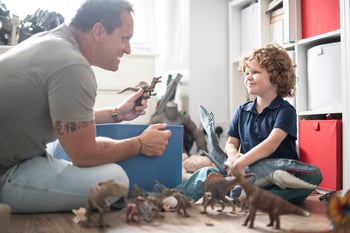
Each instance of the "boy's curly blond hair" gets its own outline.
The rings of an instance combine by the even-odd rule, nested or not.
[[[247,62],[255,59],[259,62],[260,66],[266,69],[270,77],[270,83],[277,85],[277,94],[282,97],[290,97],[294,96],[296,83],[295,66],[286,50],[282,47],[278,45],[273,44],[269,44],[264,47],[259,48],[254,50],[249,54],[243,58],[238,68],[241,73],[244,73],[247,68]]]

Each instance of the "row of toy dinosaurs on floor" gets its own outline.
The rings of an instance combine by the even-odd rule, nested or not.
[[[132,191],[128,196],[128,189],[124,186],[117,183],[114,180],[104,181],[91,188],[86,208],[81,208],[72,212],[75,214],[74,222],[85,227],[108,227],[103,218],[104,214],[109,211],[109,206],[105,200],[111,196],[123,196],[124,200],[126,217],[126,223],[134,222],[138,223],[145,222],[150,222],[156,218],[164,218],[163,212],[176,212],[184,217],[191,217],[186,210],[194,204],[190,199],[180,193],[175,189],[170,189],[159,183],[156,183],[154,192],[147,192],[135,184]],[[207,214],[207,207],[214,209],[216,204],[220,204],[222,208],[217,211],[223,211],[227,203],[233,207],[232,212],[236,212],[234,202],[226,196],[227,191],[235,185],[240,184],[245,192],[245,200],[249,211],[242,225],[253,228],[255,216],[257,211],[268,213],[270,221],[268,225],[276,229],[280,229],[280,215],[293,214],[305,216],[310,216],[309,212],[249,182],[246,178],[254,175],[248,174],[244,176],[238,174],[234,177],[224,177],[219,174],[211,173],[205,183],[205,191],[202,199],[203,209],[200,213]],[[335,194],[330,197],[327,210],[328,215],[333,225],[333,229],[321,233],[350,233],[350,192],[349,190],[343,198]],[[97,209],[98,218],[95,224],[92,215]],[[296,233],[304,233],[301,231],[289,231]]]

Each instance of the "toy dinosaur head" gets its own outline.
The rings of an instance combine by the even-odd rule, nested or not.
[[[101,182],[97,185],[100,187],[108,191],[108,192],[111,196],[122,197],[128,196],[127,195],[129,190],[127,186],[119,183],[114,180],[115,179],[111,179],[104,182]]]

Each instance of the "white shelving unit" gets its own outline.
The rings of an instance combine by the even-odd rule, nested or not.
[[[297,83],[295,108],[296,107],[299,119],[319,119],[324,118],[326,114],[331,114],[338,118],[343,118],[343,142],[350,141],[350,127],[349,123],[350,117],[350,102],[348,94],[350,87],[350,70],[349,66],[350,62],[350,18],[349,14],[350,10],[350,4],[348,0],[340,0],[340,19],[341,29],[304,39],[301,38],[301,0],[294,0],[295,4],[291,15],[295,20],[290,32],[296,32],[292,36],[296,40],[282,45],[288,50],[295,52],[296,74],[298,79]],[[269,16],[266,12],[267,7],[271,0],[232,0],[228,3],[229,19],[229,97],[230,114],[232,115],[239,105],[247,100],[246,90],[244,86],[242,74],[237,70],[242,53],[242,47],[247,47],[246,42],[242,36],[246,30],[258,32],[257,36],[254,36],[250,49],[265,45],[271,42]],[[314,46],[333,42],[340,42],[341,50],[341,74],[342,94],[342,98],[338,100],[342,102],[342,108],[332,109],[326,111],[320,110],[314,110],[310,111],[308,107],[307,68],[307,50]],[[343,143],[343,190],[350,189],[350,157],[347,157],[350,151],[350,145],[347,143]],[[241,13],[243,9],[252,8],[253,4],[256,11],[251,16],[253,20],[250,25],[242,25],[242,18]],[[284,4],[291,0],[279,0]],[[253,23],[255,17],[258,21]]]

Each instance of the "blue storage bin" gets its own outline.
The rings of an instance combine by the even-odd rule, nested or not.
[[[162,184],[169,188],[173,188],[182,182],[182,159],[183,137],[183,125],[173,125],[167,127],[172,133],[167,147],[162,156],[150,157],[140,154],[126,160],[117,163],[125,170],[129,177],[130,185],[130,191],[131,191],[135,183],[139,186],[147,191],[152,191],[157,180]],[[97,136],[101,136],[119,139],[127,138],[139,135],[142,131],[149,126],[146,124],[101,124],[96,126],[96,132]],[[61,146],[56,151],[55,157],[69,160],[69,158]]]
[[[166,128],[171,130],[172,134],[169,140],[167,147],[162,156],[151,157],[145,156],[141,154],[123,161],[117,163],[125,170],[129,177],[131,190],[135,183],[147,191],[153,191],[156,180],[167,187],[172,188],[181,183],[182,179],[182,159],[183,137],[183,125],[173,125]],[[147,128],[148,124],[102,124],[96,126],[97,136],[104,136],[116,139],[121,139],[135,136],[140,134],[143,130]]]

